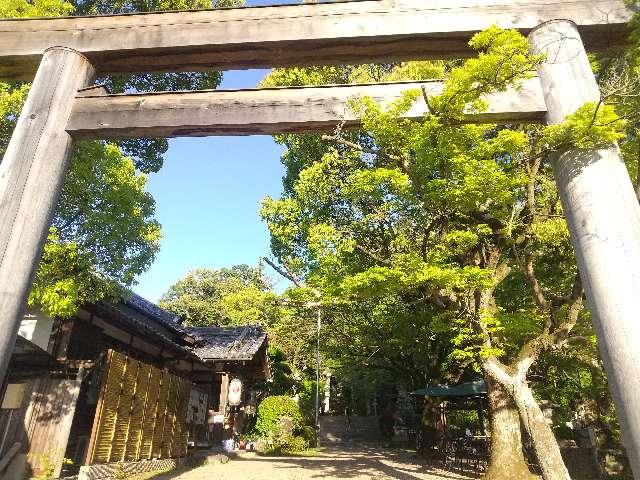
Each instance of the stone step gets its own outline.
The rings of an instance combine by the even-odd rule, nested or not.
[[[374,441],[380,439],[380,435],[377,417],[364,417],[356,416],[350,418],[350,424],[348,429],[346,416],[327,416],[320,419],[320,439],[326,443],[347,442],[356,439],[360,441]]]

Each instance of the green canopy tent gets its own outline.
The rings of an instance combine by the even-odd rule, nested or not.
[[[427,397],[440,397],[450,401],[454,409],[463,410],[477,410],[480,429],[482,434],[485,435],[484,420],[484,400],[487,394],[487,387],[484,379],[477,379],[472,381],[461,383],[457,385],[440,385],[423,388],[411,392],[411,395]]]
[[[428,387],[411,392],[412,395],[420,396],[443,397],[484,397],[487,393],[487,389],[485,381],[481,378],[476,380],[462,383],[454,386],[446,385],[441,385]]]

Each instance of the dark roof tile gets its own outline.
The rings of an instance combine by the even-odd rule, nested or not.
[[[182,334],[186,333],[185,329],[180,325],[180,317],[174,313],[164,309],[140,296],[132,292],[130,298],[123,299],[124,304],[151,318],[166,327],[178,333]]]
[[[267,335],[263,328],[259,325],[247,325],[249,326],[229,327],[186,327],[187,332],[197,339],[198,344],[195,351],[198,356],[205,360],[252,360],[253,358],[266,341]]]

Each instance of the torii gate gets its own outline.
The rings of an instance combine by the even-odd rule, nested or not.
[[[547,62],[538,68],[538,78],[527,82],[522,90],[492,95],[488,113],[469,119],[480,122],[546,121],[557,124],[587,101],[599,100],[599,91],[582,43],[593,49],[624,43],[631,14],[620,0],[402,0],[363,0],[332,3],[106,16],[0,21],[0,77],[16,79],[35,79],[0,168],[0,327],[5,333],[0,339],[0,379],[4,377],[26,300],[60,190],[74,138],[155,137],[291,132],[329,129],[341,122],[358,123],[345,105],[348,98],[366,94],[378,100],[389,100],[419,83],[223,91],[112,95],[89,86],[97,73],[179,71],[369,62],[469,56],[467,41],[475,33],[491,25],[517,29],[528,35],[533,51],[548,53]],[[640,208],[616,145],[608,149],[563,151],[553,160],[556,181],[578,259],[578,263],[633,470],[640,476],[640,231]],[[408,116],[417,118],[424,114],[424,106],[416,105]],[[442,84],[426,81],[426,87],[435,92]]]

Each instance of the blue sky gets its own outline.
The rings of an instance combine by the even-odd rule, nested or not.
[[[259,203],[265,195],[277,197],[281,191],[281,180],[284,170],[280,162],[281,147],[269,136],[240,136],[233,137],[178,138],[170,140],[163,168],[160,172],[149,176],[148,189],[156,200],[156,217],[162,225],[163,233],[160,252],[151,268],[138,278],[139,283],[134,289],[137,293],[154,302],[179,278],[194,268],[218,268],[243,263],[255,265],[260,257],[269,253],[269,238],[267,229],[258,216]],[[221,88],[234,88],[253,87],[265,76],[267,70],[226,71]],[[268,272],[273,279],[278,281],[281,289],[284,282]]]
[[[278,197],[281,192],[281,178],[285,172],[279,160],[283,149],[269,136],[247,136],[243,137],[216,137],[171,139],[161,172],[149,176],[148,189],[156,200],[156,217],[162,225],[163,235],[160,251],[150,269],[139,277],[135,292],[156,303],[168,287],[191,270],[197,268],[221,268],[243,263],[256,265],[260,257],[269,254],[269,236],[266,226],[258,217],[260,201],[267,195]],[[269,70],[226,71],[220,88],[254,88]],[[298,3],[294,0],[247,0],[247,6]],[[278,290],[284,289],[288,283],[272,271],[266,270]]]

